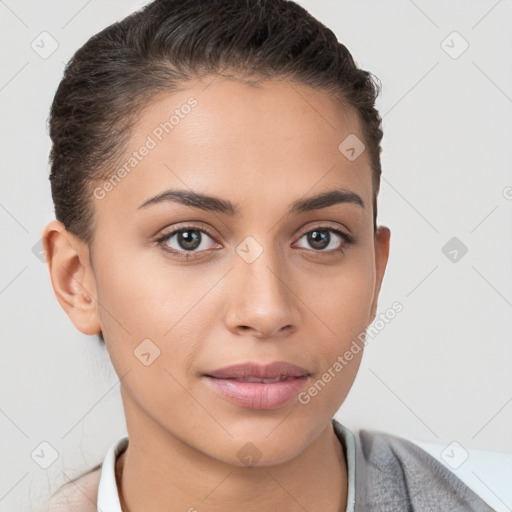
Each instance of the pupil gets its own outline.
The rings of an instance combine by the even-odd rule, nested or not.
[[[308,237],[310,242],[315,248],[319,249],[324,248],[328,246],[330,240],[330,236],[328,232],[324,231],[320,231],[314,230],[316,231],[311,232]],[[319,243],[318,239],[321,239]]]
[[[196,249],[200,244],[201,240],[201,236],[197,230],[186,230],[178,232],[178,242],[183,249],[189,249],[187,250]],[[195,235],[191,237],[191,233]]]

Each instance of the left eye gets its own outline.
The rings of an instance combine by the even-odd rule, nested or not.
[[[304,234],[301,239],[306,237],[307,242],[314,250],[322,252],[330,252],[330,250],[342,250],[344,245],[347,244],[352,243],[352,239],[346,234],[338,229],[330,228],[317,228]],[[336,238],[342,241],[336,244]],[[333,237],[330,233],[333,233],[337,236]]]

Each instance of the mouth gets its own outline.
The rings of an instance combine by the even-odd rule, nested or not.
[[[268,365],[261,365],[249,363],[234,365],[210,372],[203,375],[211,389],[223,398],[236,405],[252,409],[277,409],[289,403],[303,389],[311,374],[304,368],[285,362],[276,362]]]
[[[216,370],[211,371],[204,375],[211,377],[227,379],[252,379],[269,380],[282,379],[294,377],[301,377],[309,375],[308,369],[283,361],[277,361],[272,363],[264,365],[252,362],[237,364],[229,366]]]

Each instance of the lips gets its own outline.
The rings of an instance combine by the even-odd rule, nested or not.
[[[283,380],[290,377],[303,377],[309,375],[308,370],[290,363],[278,361],[267,365],[261,365],[254,363],[239,364],[230,366],[217,370],[209,372],[206,375],[211,377],[225,379],[236,379],[242,381],[245,379],[258,379],[256,380],[247,380],[247,382],[261,382],[267,380],[272,380],[276,382],[280,379]]]
[[[223,398],[236,405],[252,409],[275,409],[283,406],[290,402],[292,398],[296,397],[307,381],[310,374],[306,369],[286,362],[277,362],[267,365],[261,365],[250,363],[234,365],[210,372],[204,375],[209,386],[213,390]]]

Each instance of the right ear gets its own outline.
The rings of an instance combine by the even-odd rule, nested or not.
[[[94,273],[90,262],[89,249],[86,243],[80,240],[70,233],[60,221],[54,220],[45,227],[42,239],[46,259],[54,292],[61,306],[77,329],[83,333],[90,335],[98,334],[101,330],[98,312],[98,305],[96,297],[96,285]]]

